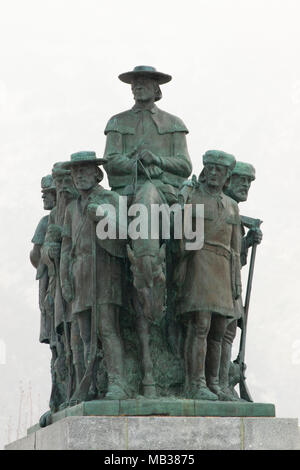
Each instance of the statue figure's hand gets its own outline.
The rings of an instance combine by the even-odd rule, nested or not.
[[[98,204],[92,203],[88,205],[87,210],[89,218],[95,222],[99,221],[100,217],[96,215],[98,206]]]
[[[140,160],[141,160],[143,164],[147,166],[152,164],[160,166],[160,162],[159,157],[154,154],[149,150],[144,149],[144,150],[141,151],[140,156]]]
[[[246,238],[247,240],[247,246],[250,247],[254,245],[255,244],[260,244],[262,240],[262,231],[258,228],[255,230],[249,230],[249,231]]]
[[[125,153],[125,157],[129,158],[130,159],[134,157],[136,155],[137,151],[137,147],[134,148],[134,149],[126,154]]]
[[[60,257],[61,247],[60,243],[58,243],[52,242],[49,247],[48,250],[49,257],[53,259],[53,260],[61,258]]]
[[[92,203],[88,205],[87,209],[88,217],[94,222],[99,222],[103,217],[107,217],[109,214],[109,213],[108,209],[102,210],[101,209],[102,205],[100,204]],[[97,216],[97,212],[98,210],[98,215]],[[99,208],[99,212],[98,209],[98,207]]]
[[[63,297],[67,303],[70,303],[73,299],[73,294],[71,285],[67,282],[62,285],[62,293]]]

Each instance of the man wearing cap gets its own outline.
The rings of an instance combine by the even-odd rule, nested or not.
[[[73,315],[77,317],[80,333],[84,347],[85,368],[87,368],[91,360],[91,318],[92,308],[94,307],[93,300],[96,295],[97,320],[99,327],[99,336],[103,349],[108,378],[108,389],[105,398],[112,399],[121,399],[127,396],[124,390],[123,373],[123,346],[119,331],[119,310],[124,304],[123,294],[124,269],[123,260],[124,252],[118,240],[99,240],[95,235],[96,210],[99,204],[107,204],[118,205],[118,195],[112,191],[108,191],[98,184],[103,178],[103,174],[99,166],[106,160],[97,158],[95,152],[83,151],[71,155],[71,161],[65,163],[64,167],[71,170],[71,174],[75,185],[80,195],[78,199],[70,203],[66,210],[63,229],[60,271],[63,296],[67,302],[71,302]],[[93,266],[96,266],[96,293],[94,289]]]
[[[219,374],[222,340],[226,329],[228,318],[234,318],[234,300],[241,295],[240,264],[239,258],[240,246],[239,213],[237,203],[222,192],[235,164],[235,158],[231,155],[221,151],[213,150],[206,152],[203,158],[204,167],[200,183],[194,186],[188,195],[186,203],[194,205],[199,204],[204,204],[204,245],[200,250],[187,252],[187,256],[185,273],[183,279],[177,313],[187,322],[187,333],[185,341],[185,359],[187,396],[191,398],[212,400],[223,399],[222,393],[219,385]],[[209,347],[207,347],[208,332],[210,336]]]
[[[229,386],[229,375],[232,347],[233,342],[235,338],[237,329],[237,322],[243,314],[242,298],[241,297],[235,301],[235,318],[228,321],[228,325],[222,343],[222,352],[220,370],[220,385],[223,392],[227,395],[228,399],[234,400],[238,399]],[[238,161],[233,170],[229,185],[224,189],[224,193],[230,197],[238,203],[246,201],[248,197],[248,192],[252,183],[255,179],[255,169],[251,164]],[[241,250],[241,265],[244,266],[247,262],[247,255],[249,247],[253,246],[254,243],[258,244],[261,243],[262,237],[262,233],[260,229],[253,230],[249,230],[246,236],[243,224],[241,222],[241,233],[242,237]]]
[[[49,217],[47,231],[44,244],[42,248],[42,258],[53,274],[54,285],[53,288],[54,297],[56,298],[55,305],[55,329],[61,334],[64,315],[61,300],[59,300],[59,289],[56,289],[56,281],[57,275],[55,267],[55,260],[60,260],[61,242],[61,237],[66,207],[72,200],[77,198],[79,195],[74,185],[71,175],[71,171],[63,168],[63,162],[59,162],[54,164],[52,171],[52,175],[57,191],[57,200],[56,205],[52,210]]]
[[[140,203],[146,206],[150,215],[152,204],[166,203],[170,205],[177,201],[177,193],[183,181],[190,175],[192,168],[186,142],[186,135],[188,131],[184,123],[179,118],[159,109],[154,103],[162,98],[160,85],[169,82],[173,77],[157,71],[153,66],[136,66],[133,71],[121,74],[118,78],[123,82],[131,85],[135,103],[131,109],[116,115],[109,120],[104,132],[107,137],[105,152],[105,158],[109,161],[105,166],[111,188],[120,194],[128,196],[128,204]],[[149,235],[147,239],[132,240],[133,253],[136,258],[144,257],[145,266],[150,263],[146,258],[159,256],[159,240],[151,240],[149,223]],[[139,266],[143,266],[143,262],[139,262]]]
[[[52,353],[51,364],[52,388],[50,402],[50,409],[57,410],[53,400],[54,390],[56,396],[60,395],[56,386],[53,386],[54,370],[54,364],[56,356],[54,356],[54,350],[57,346],[56,341],[56,337],[54,329],[53,310],[54,299],[51,295],[49,288],[51,275],[49,271],[42,254],[50,215],[46,215],[40,220],[32,240],[34,246],[30,254],[30,261],[37,270],[37,275],[36,277],[39,281],[39,305],[41,314],[40,331],[40,343],[49,344]],[[44,176],[41,181],[42,195],[45,210],[53,210],[56,204],[56,187],[51,175]],[[45,425],[46,419],[50,412],[47,412],[42,416],[40,421],[42,426]],[[62,402],[62,398],[58,404]]]
[[[42,259],[48,268],[49,278],[49,285],[48,294],[54,301],[49,305],[49,309],[52,313],[53,331],[54,340],[51,346],[52,354],[52,389],[50,403],[51,410],[55,410],[68,402],[73,384],[71,379],[73,367],[71,353],[72,348],[75,370],[75,380],[80,381],[84,372],[81,358],[83,349],[79,335],[75,333],[78,326],[76,321],[72,321],[72,336],[71,333],[71,306],[63,299],[61,291],[59,271],[62,234],[63,223],[66,207],[71,201],[79,196],[72,179],[70,170],[64,169],[62,161],[54,164],[52,171],[52,176],[55,183],[57,198],[56,205],[52,210],[49,216],[48,226],[43,246],[41,250]]]
[[[252,183],[255,179],[255,168],[251,164],[239,161],[234,168],[230,179],[230,183],[224,191],[227,195],[233,199],[238,203],[247,201],[248,197],[248,193]],[[248,249],[255,243],[260,243],[262,239],[262,233],[260,229],[252,230],[250,229],[245,237],[245,230],[242,224],[241,228],[242,230],[242,235],[241,262],[242,266],[246,265],[247,259]]]
[[[39,342],[49,344],[51,331],[50,318],[47,316],[45,308],[45,298],[48,287],[48,283],[49,281],[47,267],[41,259],[41,248],[44,242],[48,223],[49,215],[45,215],[40,221],[35,231],[32,241],[34,245],[30,253],[30,261],[37,271],[36,277],[39,281],[39,306],[41,314],[40,333]],[[41,189],[44,209],[50,211],[56,205],[56,188],[51,175],[47,175],[41,179]]]

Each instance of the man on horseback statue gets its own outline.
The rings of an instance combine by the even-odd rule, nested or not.
[[[192,167],[186,144],[186,135],[188,131],[185,125],[179,118],[159,109],[154,103],[162,98],[160,85],[169,82],[172,77],[157,71],[153,66],[136,66],[133,71],[121,74],[118,78],[125,83],[130,84],[135,102],[133,108],[114,116],[109,120],[104,132],[107,137],[105,157],[108,161],[105,167],[111,188],[122,196],[127,196],[129,207],[135,204],[141,204],[147,208],[148,220],[148,236],[131,240],[131,245],[127,248],[133,274],[133,284],[135,288],[134,307],[137,313],[139,331],[142,345],[144,374],[143,387],[144,395],[155,396],[155,388],[152,372],[151,358],[148,352],[149,322],[159,318],[162,314],[163,307],[165,279],[163,271],[164,257],[164,249],[159,238],[151,238],[151,208],[153,204],[166,204],[171,205],[177,202],[178,191],[185,179],[189,177]]]

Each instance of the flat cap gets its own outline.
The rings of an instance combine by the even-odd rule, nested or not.
[[[208,163],[216,164],[221,165],[228,167],[232,170],[236,164],[236,160],[234,156],[230,154],[223,151],[217,150],[208,150],[203,156],[203,163],[204,165]]]
[[[255,180],[255,168],[251,164],[239,161],[237,161],[235,166],[232,172],[232,174],[235,174],[243,176],[248,176],[253,180]]]
[[[56,189],[56,188],[55,184],[51,175],[45,175],[41,180],[41,190],[42,192],[49,191],[55,191]]]

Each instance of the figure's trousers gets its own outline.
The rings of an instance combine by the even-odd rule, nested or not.
[[[185,344],[185,361],[187,382],[190,383],[186,385],[199,387],[209,385],[218,384],[222,342],[225,332],[227,321],[226,317],[209,312],[201,311],[190,313],[191,318],[189,319]]]
[[[120,307],[113,304],[104,304],[97,307],[97,324],[98,322],[97,333],[102,345],[109,383],[122,380],[123,376],[123,359],[124,357],[122,340],[120,335],[119,320],[119,313]],[[81,337],[84,347],[84,352],[85,366],[86,368],[90,360],[91,340],[91,308],[82,312],[78,313],[78,323]]]
[[[219,376],[221,389],[229,387],[229,374],[230,366],[232,351],[232,345],[234,340],[236,336],[237,328],[237,320],[231,320],[228,324],[226,330],[223,340],[222,345],[221,362],[220,367],[220,371]]]
[[[116,383],[122,385],[124,370],[124,351],[122,339],[120,334],[119,317],[120,307],[112,304],[107,304],[99,306],[99,327],[100,339],[102,344],[104,356],[108,377],[108,384]]]
[[[160,245],[159,235],[160,229],[159,225],[155,224],[155,217],[151,222],[151,208],[153,204],[165,204],[168,202],[161,193],[160,193],[152,182],[146,180],[142,185],[138,185],[136,194],[128,199],[129,209],[132,204],[141,204],[146,209],[142,209],[148,223],[147,233],[147,237],[143,239],[132,240],[132,245],[134,253],[136,257],[149,256],[157,256],[159,251]],[[157,238],[151,237],[151,225],[152,227],[152,235],[155,231]],[[136,216],[135,212],[129,215]],[[141,227],[146,231],[145,226]]]
[[[213,391],[217,392],[219,387],[219,376],[221,359],[223,339],[225,334],[228,321],[227,317],[216,314],[212,314],[212,320],[211,327],[209,332],[208,339],[206,362],[206,372],[207,384],[211,389]]]
[[[77,318],[73,318],[71,324],[71,347],[74,367],[75,369],[75,385],[77,389],[84,375],[85,368],[83,352],[83,342],[80,335],[80,331],[78,322]]]

